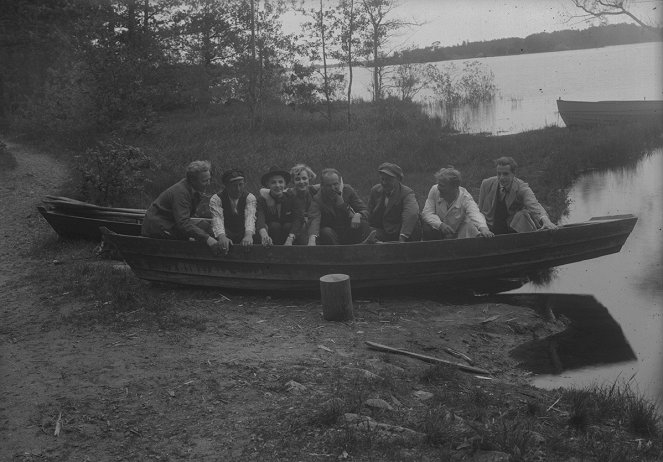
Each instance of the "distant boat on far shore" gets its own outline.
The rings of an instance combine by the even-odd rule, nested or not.
[[[663,126],[663,100],[635,100],[613,101],[570,101],[558,99],[557,104],[559,113],[567,127],[582,127],[612,124],[625,124],[634,123],[657,124]]]

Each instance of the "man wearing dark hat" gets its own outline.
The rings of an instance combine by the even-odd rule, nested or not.
[[[286,186],[290,180],[290,173],[273,166],[269,171],[261,177],[261,182],[265,189],[261,189],[257,201],[257,213],[256,226],[262,245],[269,246],[273,244],[283,245],[288,237],[295,237],[291,232],[294,221],[301,219],[300,212],[294,201],[294,197],[285,193]]]
[[[353,244],[361,243],[368,233],[368,209],[358,196],[352,187],[344,184],[340,173],[336,169],[328,168],[321,171],[321,184],[320,189],[312,198],[309,213],[309,245],[321,244],[326,245]]]
[[[386,162],[377,167],[380,178],[380,183],[375,185],[371,190],[368,204],[369,216],[369,224],[375,232],[375,238],[379,241],[395,241],[404,242],[421,240],[421,230],[419,218],[419,207],[412,189],[402,184],[403,174],[402,170],[398,165]]]
[[[225,172],[222,176],[223,190],[215,194],[211,197],[209,205],[212,216],[212,230],[223,252],[227,253],[231,244],[240,244],[244,246],[252,246],[255,232],[256,210],[256,199],[254,195],[245,191],[245,175],[240,169],[232,169]]]

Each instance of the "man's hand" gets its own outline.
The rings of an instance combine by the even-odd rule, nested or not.
[[[361,221],[361,214],[359,213],[355,213],[352,218],[351,221],[351,227],[352,229],[356,229],[360,227]]]
[[[261,228],[263,229],[260,229],[259,234],[261,238],[261,244],[264,246],[268,247],[272,245],[273,243],[272,239],[268,234],[267,230],[265,228]]]
[[[273,241],[271,237],[268,235],[261,237],[261,242],[263,246],[268,247],[273,245]]]
[[[232,244],[232,241],[224,234],[222,234],[217,237],[218,241],[218,245],[224,255],[228,253]]]
[[[479,236],[482,237],[486,237],[491,238],[489,237],[494,237],[494,233],[490,231],[487,227],[482,227],[480,228],[479,229]]]
[[[545,216],[542,220],[542,228],[540,229],[553,230],[558,229],[558,226],[553,223],[546,217]]]
[[[317,236],[313,235],[311,237],[310,235],[308,242],[308,246],[316,246],[316,237]]]
[[[214,238],[210,236],[209,238],[208,236],[206,243],[214,255],[218,256],[222,254],[222,250],[219,245],[219,242]]]
[[[253,244],[253,234],[250,233],[246,233],[241,241],[241,246],[246,247],[252,246]]]
[[[438,229],[442,234],[445,238],[448,237],[452,236],[454,233],[453,229],[450,226],[443,222],[442,221]]]
[[[294,237],[295,237],[294,234],[289,234],[286,239],[284,243],[284,245],[288,246],[292,246],[293,245]]]

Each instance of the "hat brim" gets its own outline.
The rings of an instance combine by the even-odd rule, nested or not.
[[[268,182],[271,177],[276,176],[281,176],[283,177],[286,184],[290,183],[290,173],[282,170],[274,170],[264,174],[261,178],[261,183],[264,187],[268,187]]]
[[[390,176],[400,180],[402,179],[402,176],[391,170],[387,169],[379,169],[378,171],[379,173],[383,173]]]
[[[226,180],[226,183],[230,183],[236,181],[245,180],[245,177],[243,176],[235,176],[237,177],[233,177]]]

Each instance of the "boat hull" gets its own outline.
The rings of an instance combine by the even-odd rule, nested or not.
[[[663,126],[663,101],[658,100],[608,101],[587,102],[583,101],[567,101],[559,99],[557,103],[559,113],[567,127],[583,127],[601,125],[638,123],[647,124],[657,124]]]
[[[557,230],[505,235],[487,238],[350,246],[275,246],[271,247],[253,246],[247,249],[234,245],[227,256],[214,256],[204,243],[161,240],[107,233],[103,237],[117,249],[138,277],[146,280],[200,286],[254,290],[318,290],[320,276],[335,273],[349,274],[354,288],[389,288],[411,286],[423,286],[445,288],[490,279],[518,277],[543,269],[618,252],[632,231],[637,219],[631,215],[614,218],[607,218],[561,227]]]
[[[110,220],[69,214],[47,209],[46,207],[38,206],[38,210],[57,234],[62,237],[94,240],[99,241],[101,238],[100,228],[104,227],[116,233],[125,235],[138,236],[141,232],[141,226],[142,220],[129,218],[122,220],[116,219]]]

